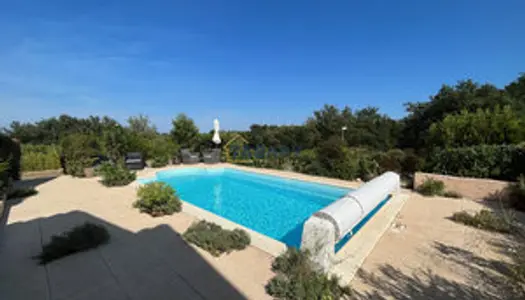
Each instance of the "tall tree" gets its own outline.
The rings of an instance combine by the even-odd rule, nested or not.
[[[475,112],[462,111],[458,114],[449,114],[441,121],[432,124],[429,131],[429,146],[434,147],[456,147],[473,146],[483,144],[493,145],[508,144],[515,144],[521,142],[525,136],[525,131],[523,119],[514,112],[510,106],[506,106],[502,108],[498,106],[492,110],[488,109],[479,109]]]
[[[135,133],[146,134],[156,134],[157,132],[157,128],[153,125],[148,116],[147,116],[140,114],[141,115],[129,117],[127,121],[130,130]]]
[[[170,133],[172,137],[176,144],[183,148],[195,148],[199,141],[199,131],[193,120],[184,114],[179,114],[172,122],[173,127]]]
[[[501,107],[514,104],[513,98],[509,96],[506,91],[498,88],[490,84],[485,84],[481,85],[470,80],[460,81],[454,86],[443,85],[436,95],[432,96],[429,102],[406,103],[406,108],[409,115],[403,120],[404,128],[401,136],[400,145],[404,148],[427,148],[426,141],[428,141],[428,132],[431,125],[444,119],[446,115],[457,113],[463,110],[470,112],[474,112],[478,109],[493,109],[497,106]]]

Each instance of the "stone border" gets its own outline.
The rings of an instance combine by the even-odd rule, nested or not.
[[[63,170],[61,169],[57,169],[56,170],[52,170],[32,171],[26,171],[22,172],[21,176],[22,180],[26,179],[30,179],[42,177],[54,177],[58,176],[63,175]]]
[[[339,276],[344,283],[349,283],[355,275],[357,271],[385,232],[396,218],[409,196],[408,191],[403,191],[391,196],[391,198],[385,204],[335,255],[337,262],[330,272]],[[362,183],[354,181],[346,181],[338,179],[307,175],[288,171],[258,168],[253,168],[224,163],[210,165],[200,164],[171,166],[157,169],[148,169],[140,171],[137,179],[146,179],[154,177],[157,172],[182,168],[228,168],[241,170],[256,173],[277,176],[285,178],[330,185],[347,188],[357,188]],[[217,223],[227,229],[241,228],[245,230],[250,234],[252,241],[251,245],[256,247],[268,253],[273,256],[277,256],[287,249],[285,244],[226,219],[215,214],[183,201],[183,211],[199,219],[203,219]],[[133,183],[139,187],[138,180]]]

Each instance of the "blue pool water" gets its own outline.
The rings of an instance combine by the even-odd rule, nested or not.
[[[349,189],[254,173],[225,168],[216,169],[186,168],[182,169],[158,172],[156,180],[167,183],[174,188],[181,199],[258,232],[280,241],[289,246],[299,247],[304,223],[312,214],[348,193]]]

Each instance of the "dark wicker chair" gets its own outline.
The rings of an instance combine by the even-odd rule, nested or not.
[[[141,153],[139,152],[131,152],[126,154],[125,159],[125,164],[128,169],[133,170],[139,170],[144,169],[145,165],[146,165],[143,157]]]
[[[189,151],[191,150],[187,149],[183,149],[181,150],[181,154],[182,162],[185,164],[190,164],[199,163],[200,161],[200,157],[199,153],[194,153]]]
[[[203,159],[204,163],[218,163],[220,162],[221,154],[221,150],[219,149],[214,149],[210,151],[203,152]]]

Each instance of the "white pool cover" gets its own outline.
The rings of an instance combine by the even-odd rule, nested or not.
[[[324,270],[328,270],[333,262],[335,254],[335,244],[344,237],[375,208],[386,198],[400,189],[400,179],[399,175],[393,172],[387,172],[370,181],[336,201],[315,213],[306,221],[303,231],[301,249],[307,249],[311,252],[314,259]]]

